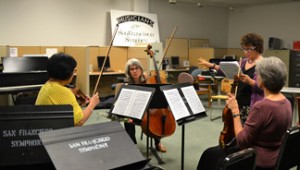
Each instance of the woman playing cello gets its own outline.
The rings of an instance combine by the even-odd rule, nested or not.
[[[126,64],[125,71],[126,77],[127,77],[125,82],[127,83],[134,84],[145,84],[148,78],[148,76],[144,73],[143,68],[141,62],[137,59],[134,58],[129,60],[128,61]],[[125,129],[135,144],[137,143],[135,136],[135,127],[134,122],[130,121],[128,123],[124,122]],[[167,151],[165,147],[161,144],[160,139],[155,138],[154,137],[155,141],[156,150],[163,152],[165,152]]]

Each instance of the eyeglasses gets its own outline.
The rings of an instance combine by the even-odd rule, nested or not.
[[[130,71],[132,71],[140,69],[139,67],[134,67],[130,68]]]
[[[256,47],[243,48],[242,46],[241,50],[248,52],[255,50]]]

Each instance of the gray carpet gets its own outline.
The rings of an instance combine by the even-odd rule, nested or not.
[[[223,126],[221,119],[217,119],[211,122],[209,118],[209,112],[207,108],[207,117],[185,124],[185,135],[184,140],[185,144],[184,151],[184,169],[188,170],[192,170],[196,169],[197,164],[201,154],[206,148],[217,145],[220,132],[222,130]],[[159,165],[156,158],[149,151],[149,156],[151,159],[151,164],[159,166],[163,169],[169,170],[173,170],[181,169],[182,163],[181,164],[182,156],[182,151],[181,153],[182,145],[182,126],[177,126],[174,135],[162,139],[163,145],[167,148],[167,152],[162,154],[158,152],[164,163]],[[102,115],[109,110],[95,110],[90,118],[85,125],[104,122],[111,121]],[[146,157],[146,135],[143,135],[143,140],[140,139],[141,133],[141,128],[138,126],[136,126],[136,137],[138,142],[137,146],[143,155]],[[213,115],[220,115],[223,109],[213,109]],[[205,98],[203,104],[206,105]]]

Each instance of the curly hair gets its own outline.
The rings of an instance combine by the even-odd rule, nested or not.
[[[264,42],[263,37],[255,33],[248,33],[243,36],[242,35],[241,42],[241,46],[252,46],[256,48],[254,50],[261,54],[263,53],[264,49]]]

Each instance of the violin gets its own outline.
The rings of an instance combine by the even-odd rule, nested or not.
[[[145,134],[155,138],[161,139],[160,138],[172,135],[175,131],[176,127],[176,124],[175,119],[171,111],[167,108],[161,108],[157,109],[150,109],[149,113],[146,112],[142,120],[142,125],[141,123],[142,130]],[[150,49],[153,47],[150,45],[148,45],[146,50],[145,50],[150,56],[153,60],[156,74],[152,76],[147,79],[147,83],[150,84],[165,84],[167,83],[165,79],[163,79],[159,76],[159,72],[157,67],[155,57],[154,59],[154,54]],[[147,127],[148,118],[149,116],[149,127]]]
[[[71,90],[74,94],[76,98],[76,99],[80,106],[86,106],[89,102],[89,97],[86,96],[77,86],[68,84],[67,86],[66,84],[66,87],[71,89]]]
[[[225,149],[231,146],[235,143],[235,135],[233,119],[231,110],[226,105],[222,113],[222,120],[224,124],[223,129],[220,133],[219,140],[219,146],[223,149]],[[231,85],[231,90],[229,91],[233,94],[235,94],[237,86],[238,86],[238,80],[236,77]]]

